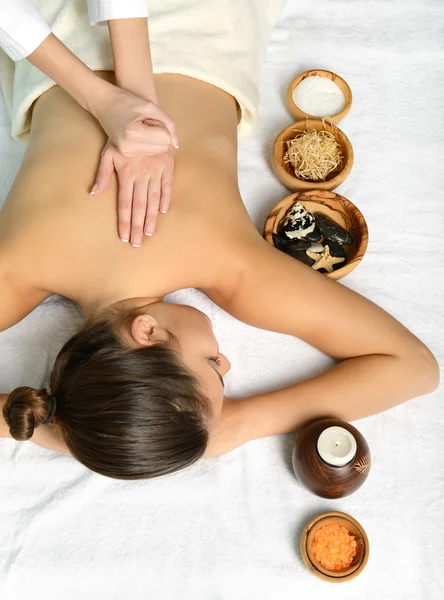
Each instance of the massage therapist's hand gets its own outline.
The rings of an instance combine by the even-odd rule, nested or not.
[[[172,147],[167,147],[167,151],[153,156],[140,155],[127,157],[121,153],[113,142],[109,139],[103,151],[95,185],[93,189],[96,195],[107,188],[115,169],[119,181],[118,204],[119,236],[125,242],[130,240],[132,245],[138,248],[141,244],[144,233],[149,236],[153,234],[157,223],[158,212],[167,213],[171,198],[174,164]]]
[[[92,71],[66,48],[52,33],[27,57],[30,62],[45,73],[71,95],[81,106],[87,110],[98,120],[109,137],[124,155],[131,156],[138,154],[158,154],[166,151],[170,145],[177,147],[174,120],[157,106],[154,86],[149,77],[142,78],[142,68],[127,75],[125,67],[140,63],[136,56],[143,50],[135,48],[133,53],[128,50],[130,42],[135,33],[131,30],[116,40],[125,51],[126,58],[123,62],[118,52],[114,59],[120,66],[119,73],[116,72],[116,85],[100,77]],[[142,28],[139,37],[148,45],[147,18],[138,20],[138,26]],[[123,19],[109,22],[113,24],[112,29],[130,25],[129,20]],[[142,66],[152,73],[151,63],[149,59],[146,65],[144,61]],[[164,127],[152,127],[160,121]],[[149,56],[149,49],[144,52]]]
[[[174,121],[170,116],[159,108],[155,103],[111,84],[107,84],[107,94],[98,96],[91,105],[91,111],[100,123],[106,133],[122,154],[127,157],[138,155],[154,155],[164,153],[172,146],[178,148]]]

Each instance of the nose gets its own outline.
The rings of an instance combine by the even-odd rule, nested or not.
[[[219,353],[219,357],[221,361],[220,366],[220,371],[222,376],[226,375],[230,370],[231,368],[231,364],[227,357],[223,354]]]

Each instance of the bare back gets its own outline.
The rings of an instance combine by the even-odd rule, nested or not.
[[[94,179],[105,136],[98,122],[59,87],[54,87],[39,98],[34,107],[30,140],[23,163],[0,215],[0,262],[19,287],[39,291],[38,301],[51,293],[58,293],[77,301],[83,306],[93,305],[97,296],[110,303],[131,297],[148,296],[161,297],[178,289],[189,287],[208,288],[232,286],[236,277],[238,255],[236,244],[240,240],[262,241],[254,228],[242,203],[237,186],[237,105],[232,97],[211,85],[179,75],[158,75],[156,85],[162,107],[175,118],[181,146],[176,155],[173,200],[167,215],[160,215],[155,235],[146,239],[139,250],[120,241],[117,232],[117,183],[115,178],[107,191],[98,197],[88,195]],[[111,73],[101,73],[105,77],[111,79]]]

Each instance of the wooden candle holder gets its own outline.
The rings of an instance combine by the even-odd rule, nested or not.
[[[365,439],[359,431],[349,423],[336,419],[322,419],[307,426],[297,437],[293,450],[292,458],[293,470],[298,480],[313,493],[324,498],[334,499],[343,497],[353,493],[362,486],[368,475],[371,463],[370,449]],[[342,427],[351,433],[356,440],[357,448],[354,458],[347,464],[343,466],[333,466],[325,462],[321,457],[317,449],[317,442],[320,435],[325,429],[335,426]]]

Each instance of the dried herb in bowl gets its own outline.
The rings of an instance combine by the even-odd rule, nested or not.
[[[343,156],[341,145],[333,134],[325,130],[317,131],[305,131],[295,130],[300,132],[292,139],[287,142],[287,150],[284,156],[284,162],[290,164],[296,177],[308,181],[325,181],[329,175],[340,167]]]

